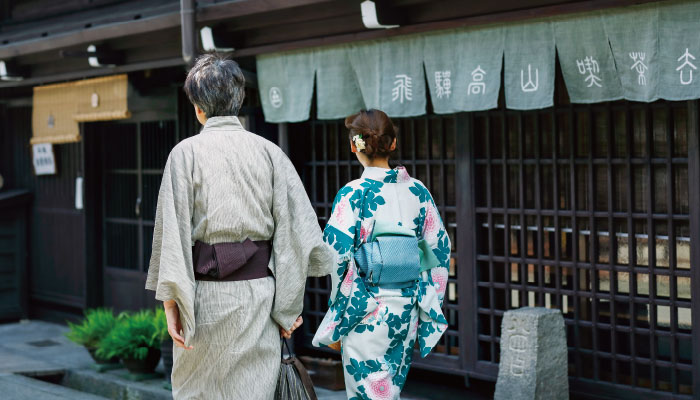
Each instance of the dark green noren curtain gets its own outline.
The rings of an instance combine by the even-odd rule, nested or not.
[[[658,99],[685,100],[700,98],[700,1],[673,0],[516,23],[454,29],[277,54],[258,56],[259,88],[266,120],[270,122],[297,122],[309,119],[315,76],[318,119],[339,119],[365,108],[379,108],[392,117],[412,117],[426,114],[428,94],[435,114],[445,114],[493,109],[497,107],[502,83],[504,87],[506,108],[517,110],[533,110],[552,107],[557,59],[560,66],[570,101],[574,103],[594,103],[624,99],[649,103]]]

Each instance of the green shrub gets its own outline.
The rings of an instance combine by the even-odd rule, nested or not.
[[[75,324],[68,322],[70,331],[66,333],[66,337],[73,342],[86,347],[91,348],[97,347],[100,341],[108,335],[117,323],[118,319],[113,313],[111,309],[98,308],[96,309],[90,309],[85,311],[85,317],[80,324]]]
[[[100,341],[96,354],[101,358],[108,359],[115,357],[131,359],[146,359],[149,348],[159,349],[161,345],[161,337],[162,333],[158,326],[156,319],[156,314],[151,310],[142,310],[132,314],[126,314],[103,340]]]

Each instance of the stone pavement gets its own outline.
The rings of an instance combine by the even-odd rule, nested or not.
[[[105,398],[77,391],[66,387],[45,382],[27,377],[22,375],[10,374],[0,374],[0,393],[3,399],[55,399],[78,400],[104,400]]]
[[[67,330],[66,326],[40,321],[27,321],[0,325],[0,393],[0,398],[9,400],[40,399],[62,399],[89,400],[122,397],[132,398],[164,399],[171,398],[169,391],[162,388],[162,380],[135,382],[127,381],[119,375],[125,371],[119,370],[99,373],[92,369],[93,362],[85,349],[67,340],[64,335]],[[319,400],[339,400],[347,398],[343,392],[335,392],[318,388]],[[61,385],[49,383],[28,377],[50,378],[62,375]],[[102,397],[75,390],[70,388],[89,390],[94,393],[99,393]]]
[[[103,373],[96,372],[93,368],[93,362],[85,349],[67,340],[64,335],[67,330],[66,326],[35,320],[0,325],[0,385],[0,398],[10,400],[60,399],[93,400],[107,398],[129,400],[136,399],[163,400],[171,398],[170,392],[162,387],[163,379],[135,382],[129,381],[121,377],[125,370],[116,370]],[[346,396],[344,391],[336,392],[317,387],[318,400],[345,400]],[[427,397],[401,397],[405,400],[425,400]],[[162,362],[157,371],[162,371]]]
[[[66,326],[39,321],[32,321],[0,325],[0,373],[11,373],[48,375],[68,369],[90,368],[92,361],[87,351],[69,341],[64,335],[67,330]]]

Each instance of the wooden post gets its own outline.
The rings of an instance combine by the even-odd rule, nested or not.
[[[692,305],[691,318],[693,327],[692,334],[693,362],[692,379],[693,384],[692,392],[696,399],[700,392],[700,327],[700,295],[700,269],[698,265],[700,261],[700,247],[697,242],[700,234],[700,210],[697,206],[700,202],[700,127],[698,119],[698,100],[688,101],[688,175],[690,226],[691,243],[697,243],[691,246],[690,252],[692,277],[691,278]]]
[[[458,292],[460,316],[459,323],[459,331],[461,367],[469,371],[473,371],[477,363],[476,350],[478,346],[476,322],[477,314],[477,295],[476,276],[475,231],[476,227],[474,209],[474,184],[472,166],[473,159],[472,144],[473,128],[468,114],[461,113],[457,115],[456,152],[457,217],[459,232],[457,236],[457,252],[459,256],[458,264],[459,272]],[[469,387],[469,375],[464,375],[465,386]]]
[[[290,154],[289,150],[288,131],[288,123],[278,123],[278,144],[281,149],[289,156]]]

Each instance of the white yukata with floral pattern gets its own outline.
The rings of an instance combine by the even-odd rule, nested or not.
[[[441,309],[447,283],[451,247],[449,239],[433,199],[426,187],[419,181],[410,177],[405,168],[387,169],[367,167],[361,178],[351,182],[342,188],[335,198],[332,214],[324,231],[324,239],[337,252],[337,270],[331,274],[333,284],[328,310],[313,340],[314,346],[326,346],[341,340],[346,389],[349,399],[375,400],[398,399],[409,370],[416,338],[422,357],[428,356],[448,326]],[[353,256],[357,248],[369,239],[376,219],[415,231],[418,240],[425,239],[439,262],[437,266],[422,273],[416,286],[403,289],[386,289],[365,285],[356,268]]]

